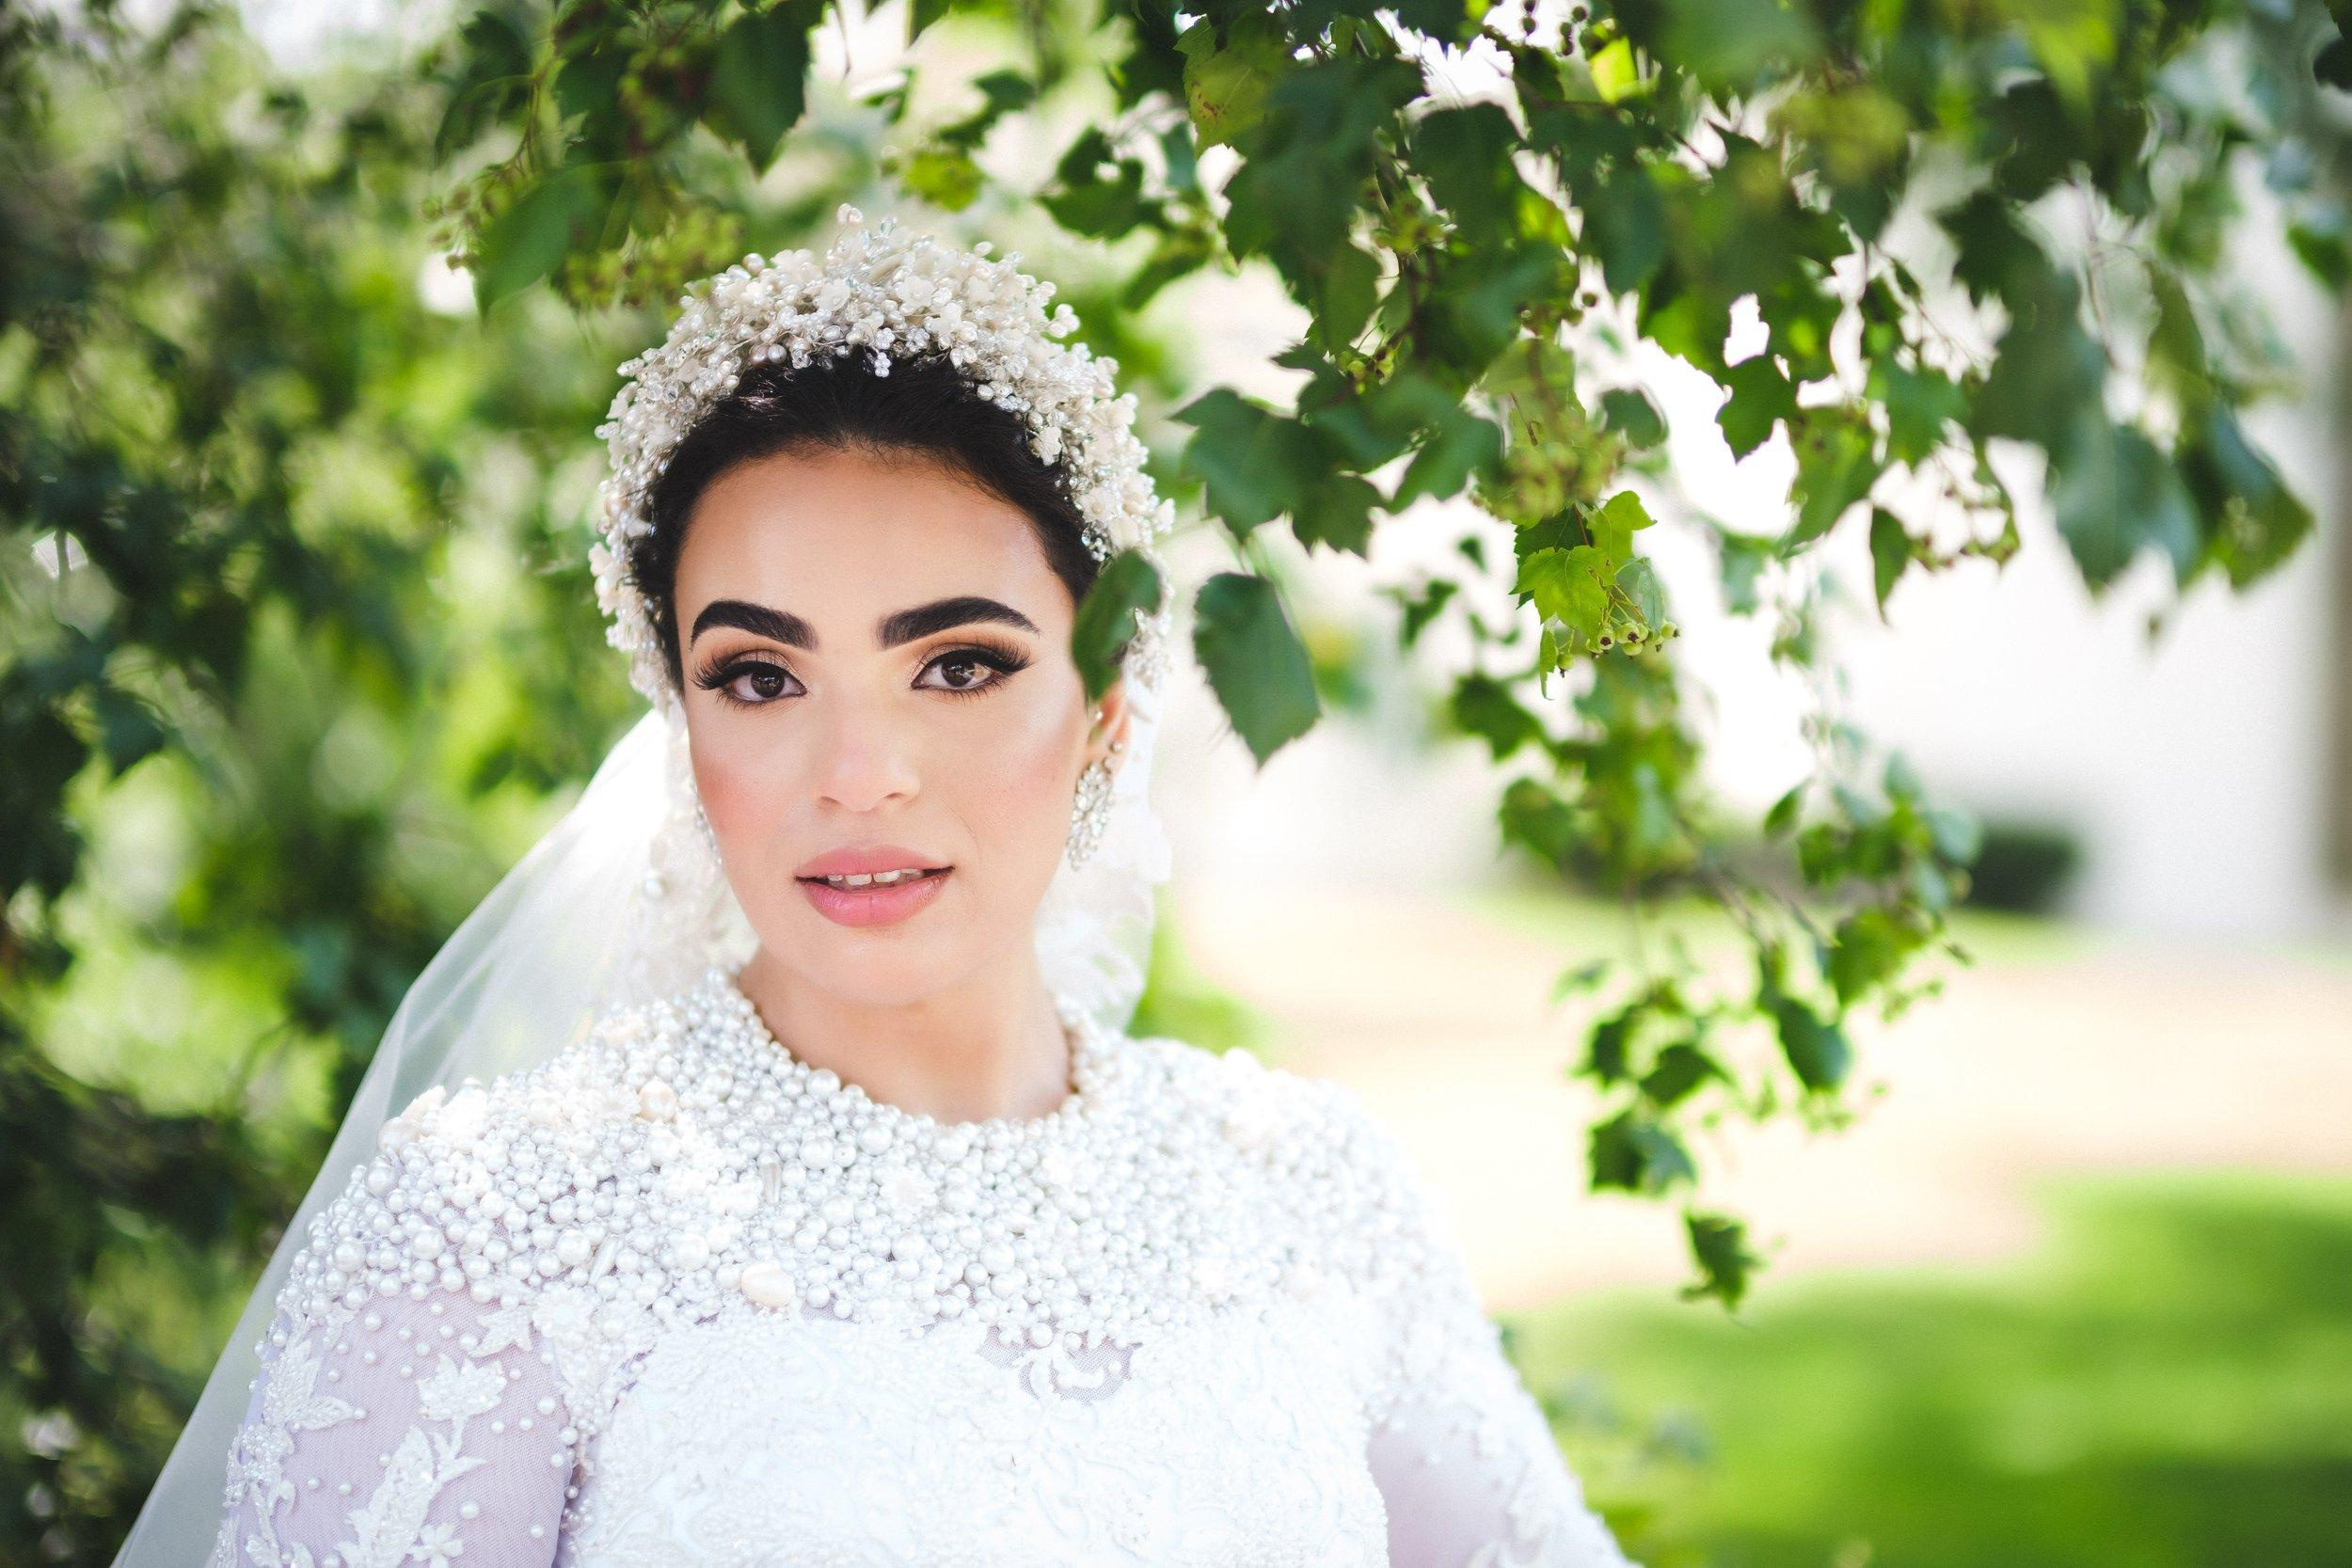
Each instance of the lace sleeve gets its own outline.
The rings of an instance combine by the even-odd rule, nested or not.
[[[584,1445],[574,1386],[534,1314],[540,1244],[552,1266],[559,1243],[537,1206],[517,1201],[513,1192],[569,1193],[561,1173],[518,1164],[516,1130],[478,1087],[445,1104],[436,1088],[386,1126],[379,1151],[311,1223],[278,1294],[245,1418],[230,1447],[223,1506],[209,1568],[545,1568],[552,1561]],[[569,1218],[568,1196],[554,1206]]]
[[[1584,1497],[1581,1485],[1564,1459],[1541,1408],[1502,1350],[1500,1333],[1486,1312],[1435,1192],[1391,1132],[1347,1094],[1375,1219],[1372,1227],[1380,1258],[1374,1289],[1375,1335],[1367,1463],[1387,1504],[1393,1568],[1636,1568]]]
[[[207,1568],[544,1568],[553,1559],[573,1459],[571,1425],[552,1367],[532,1349],[522,1308],[482,1307],[463,1293],[435,1292],[422,1301],[398,1294],[330,1322],[263,1340],[261,1374],[231,1451],[221,1534]]]

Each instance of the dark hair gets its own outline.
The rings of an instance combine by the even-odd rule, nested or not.
[[[765,361],[746,370],[736,388],[681,437],[647,498],[649,531],[630,543],[627,563],[629,576],[645,599],[674,689],[684,688],[675,600],[675,572],[691,512],[706,489],[736,464],[818,446],[928,458],[966,478],[1027,515],[1050,566],[1078,602],[1091,587],[1102,565],[1085,546],[1081,517],[1063,469],[1036,456],[1022,415],[979,397],[966,374],[939,355],[893,361],[888,375],[876,375],[865,352],[854,351],[795,368],[787,360]]]

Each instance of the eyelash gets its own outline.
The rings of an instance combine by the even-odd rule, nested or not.
[[[996,672],[994,677],[974,686],[930,688],[958,698],[976,698],[1003,684],[1010,675],[1026,667],[1030,659],[1019,653],[987,644],[970,643],[946,649],[925,662],[925,672],[936,665],[958,660],[977,664]],[[759,707],[782,700],[784,695],[755,700],[737,696],[731,689],[738,680],[756,671],[771,671],[795,679],[786,666],[771,657],[745,657],[707,668],[694,676],[696,686],[714,691],[723,703],[744,708]]]

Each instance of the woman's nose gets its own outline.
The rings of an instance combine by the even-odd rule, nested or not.
[[[841,701],[831,705],[818,728],[816,742],[820,750],[815,765],[816,791],[820,800],[851,812],[868,813],[895,800],[913,798],[919,784],[913,736],[867,705]]]

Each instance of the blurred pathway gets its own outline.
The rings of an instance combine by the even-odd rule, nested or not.
[[[1724,1127],[1706,1162],[1723,1172],[1707,1196],[1746,1215],[1776,1275],[1838,1265],[1993,1259],[2029,1248],[2036,1240],[2031,1181],[2043,1173],[2101,1167],[2213,1165],[2352,1172],[2352,954],[2296,955],[1995,927],[1978,940],[1963,927],[1974,967],[1937,960],[1947,988],[1889,1026],[1866,1014],[1855,1024],[1860,1077],[1888,1090],[1847,1132],[1811,1136],[1792,1124]],[[1565,1078],[1583,1014],[1548,1002],[1554,975],[1621,941],[1622,924],[1605,910],[1554,915],[1524,901],[1490,904],[1380,891],[1249,883],[1179,885],[1175,906],[1186,952],[1207,977],[1263,1010],[1276,1024],[1276,1058],[1297,1070],[1348,1081],[1388,1119],[1443,1193],[1490,1308],[1514,1309],[1605,1283],[1679,1281],[1689,1275],[1676,1207],[1585,1190],[1581,1133],[1595,1101],[1588,1085]]]

